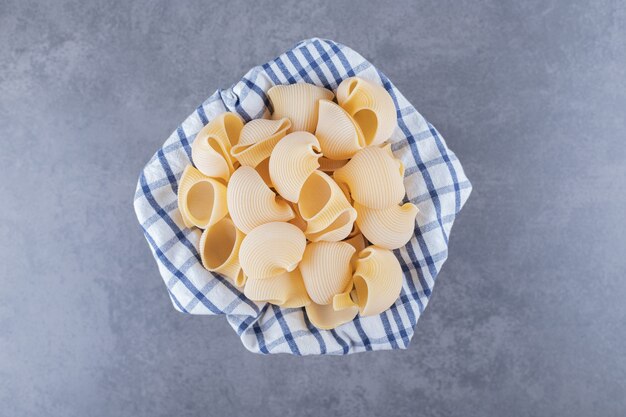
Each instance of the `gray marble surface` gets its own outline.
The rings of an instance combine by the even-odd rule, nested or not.
[[[321,415],[396,416],[623,416],[626,411],[626,11],[623,1],[395,1],[384,7],[379,3],[268,1],[264,2],[66,1],[0,0],[0,293],[0,416],[285,416]],[[302,39],[314,36],[334,39],[355,48],[385,72],[429,121],[436,125],[464,165],[475,189],[452,232],[449,257],[409,350],[328,358],[262,357],[248,353],[223,318],[187,316],[174,312],[133,212],[132,198],[139,170],[180,121],[217,88],[228,86],[254,65],[267,61]]]

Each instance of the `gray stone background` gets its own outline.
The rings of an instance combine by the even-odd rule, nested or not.
[[[0,0],[0,416],[297,416],[310,415],[407,416],[623,416],[626,412],[626,8],[623,1],[477,1],[311,2],[280,1],[250,2],[46,1]],[[421,113],[439,129],[463,163],[475,189],[452,232],[449,259],[438,278],[434,294],[408,351],[360,354],[347,357],[262,357],[248,353],[223,318],[182,315],[174,311],[133,212],[132,198],[139,170],[181,120],[218,87],[227,87],[254,65],[265,62],[302,39],[315,36],[333,39],[355,48],[385,72]]]

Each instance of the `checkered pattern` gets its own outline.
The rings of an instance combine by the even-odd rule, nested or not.
[[[290,353],[296,355],[325,354],[345,354],[364,351],[407,348],[412,337],[417,321],[427,304],[437,275],[448,255],[448,238],[454,220],[471,192],[471,186],[456,156],[449,150],[440,134],[416,110],[382,73],[355,51],[336,42],[314,38],[301,42],[272,61],[252,69],[237,83],[229,89],[217,91],[191,114],[156,153],[141,172],[134,200],[136,213],[175,308],[189,314],[224,314],[246,348],[257,353]],[[191,144],[199,130],[218,114],[229,111],[238,113],[247,121],[269,115],[266,91],[274,85],[307,82],[335,90],[343,79],[356,75],[383,85],[392,96],[396,106],[399,126],[390,140],[393,152],[405,165],[406,200],[416,204],[419,210],[414,236],[404,248],[394,251],[403,269],[405,279],[399,299],[389,310],[378,316],[360,318],[330,331],[315,329],[301,309],[283,309],[273,305],[256,303],[249,300],[225,278],[208,272],[202,267],[197,249],[201,230],[185,228],[177,204],[177,186],[183,170],[191,161]]]

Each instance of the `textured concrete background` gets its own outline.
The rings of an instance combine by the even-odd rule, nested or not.
[[[543,416],[623,416],[626,409],[626,11],[623,1],[394,1],[390,7],[353,2],[208,2],[46,1],[0,0],[0,319],[0,416],[293,416],[335,414],[366,416]],[[353,47],[377,65],[440,131],[460,158],[475,188],[452,233],[450,255],[409,350],[328,358],[261,357],[248,353],[223,318],[184,316],[174,311],[133,213],[132,198],[139,170],[174,128],[214,89],[230,85],[251,67],[271,58],[311,35],[330,38]]]

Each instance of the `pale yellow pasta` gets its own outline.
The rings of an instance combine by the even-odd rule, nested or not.
[[[333,305],[320,305],[313,303],[308,304],[305,308],[307,316],[313,325],[320,329],[327,330],[333,329],[343,324],[350,322],[355,318],[359,311],[357,306],[350,307],[337,311],[333,307]]]
[[[386,150],[376,147],[368,147],[361,150],[343,167],[335,171],[333,176],[337,182],[346,183],[354,201],[369,208],[382,209],[399,204],[405,194],[405,190],[400,167],[396,159],[391,157]]]
[[[404,173],[405,169],[404,165],[401,160],[396,158],[391,148],[391,144],[390,143],[386,143],[386,144],[381,145],[381,149],[383,149],[394,161],[398,167],[401,176],[404,177]]]
[[[347,112],[338,105],[331,101],[327,100],[319,100],[319,112],[315,135],[318,139],[321,147],[322,153],[328,158],[335,160],[344,160],[352,157],[357,151],[365,146],[365,142],[361,129]]]
[[[222,179],[227,182],[234,169],[234,164],[233,159],[230,154],[231,147],[239,141],[239,136],[243,126],[243,122],[237,114],[228,112],[219,115],[198,132],[192,146],[192,159],[194,164],[199,171],[208,176]]]
[[[244,237],[243,233],[237,229],[230,218],[226,217],[204,230],[201,236],[199,247],[202,263],[207,270],[219,273],[232,280],[239,288],[245,284],[245,276],[240,265],[239,258],[239,251],[241,243]]]
[[[319,169],[327,173],[331,173],[340,168],[344,166],[349,160],[335,160],[327,158],[323,156],[318,159],[319,165]]]
[[[231,156],[238,160],[242,166],[250,166],[255,167],[264,160],[269,157],[275,145],[286,135],[288,130],[291,126],[290,120],[286,118],[276,120],[258,119],[248,122],[242,129],[238,143],[231,148]]]
[[[215,179],[206,176],[189,164],[183,172],[179,182],[178,191],[178,204],[184,223],[186,227],[196,226],[204,229],[216,223],[228,214],[227,203],[227,193],[226,188],[222,183]]]
[[[360,78],[354,77],[343,80],[339,86],[337,92],[338,103],[350,114],[362,130],[366,146],[377,145],[390,138],[397,125],[397,120],[396,109],[392,98],[386,90],[381,86]]]
[[[320,240],[335,241],[342,240],[350,234],[357,214],[355,209],[351,206],[341,189],[333,179],[321,171],[313,171],[303,186],[298,203],[298,208],[301,216],[307,223],[306,235],[308,239],[315,242]]]
[[[285,136],[274,148],[270,157],[269,166],[270,178],[275,187],[276,191],[285,199],[292,202],[297,202],[303,185],[312,172],[316,170],[319,166],[318,159],[320,156],[320,148],[319,143],[313,135],[307,132],[295,132]]]
[[[284,222],[270,222],[257,227],[246,236],[242,242],[239,254],[240,262],[244,272],[250,279],[264,279],[279,275],[285,272],[290,272],[296,269],[303,255],[306,244],[306,239],[303,232],[294,225]]]
[[[312,133],[315,131],[318,115],[318,101],[321,99],[332,100],[334,96],[332,92],[324,88],[310,84],[302,83],[287,85],[281,85],[270,88],[267,94],[272,104],[274,111],[272,115],[272,119],[279,119],[286,118],[290,119],[292,124],[291,131],[306,131]]]
[[[345,291],[341,293],[334,296],[332,303],[333,308],[336,312],[347,308],[351,308],[356,306],[358,309],[358,304],[353,300],[356,296],[356,292],[353,288],[353,283],[352,281]]]
[[[302,307],[308,305],[311,301],[307,293],[299,270],[295,269],[294,271],[288,272],[266,279],[249,279],[246,284],[244,291],[244,295],[249,299],[258,302],[266,302],[280,306],[284,308],[293,308]]]
[[[294,213],[289,204],[283,200],[278,200],[276,194],[268,188],[259,174],[254,168],[247,166],[242,166],[233,173],[227,187],[227,204],[229,213],[237,228],[246,234],[256,227],[266,223],[281,221],[288,221],[294,218]]]
[[[344,242],[314,242],[307,245],[302,259],[299,266],[306,289],[312,301],[317,304],[324,305],[332,303],[334,296],[345,291],[351,282],[352,276],[352,272],[351,259],[355,251],[354,247]]]
[[[259,174],[267,186],[271,188],[274,188],[269,172],[269,158],[267,158],[259,163],[255,168],[255,169]]]
[[[411,203],[406,203],[402,205],[393,205],[388,208],[379,210],[368,208],[357,203],[354,204],[358,214],[356,222],[363,235],[372,243],[377,246],[388,249],[397,249],[406,245],[414,233],[415,221],[418,210],[416,206]]]
[[[357,301],[359,308],[359,312],[361,316],[367,316],[376,315],[381,313],[393,305],[399,296],[401,290],[403,279],[402,269],[398,260],[393,253],[389,250],[373,246],[369,246],[360,252],[355,267],[355,271],[353,275]]]

